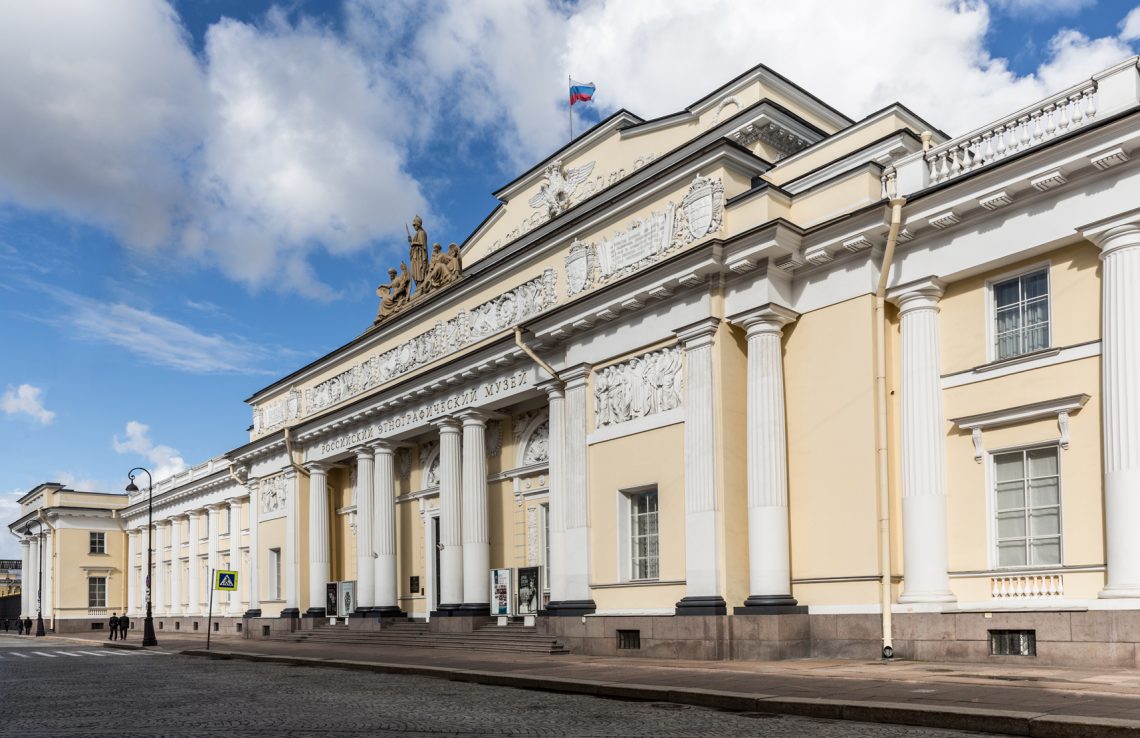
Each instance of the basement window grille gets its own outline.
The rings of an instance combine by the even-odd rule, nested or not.
[[[617,630],[617,648],[623,650],[639,650],[641,646],[640,641],[640,630]]]
[[[213,624],[213,628],[214,632],[218,632],[220,629],[220,624],[216,622],[214,623]]]
[[[200,630],[199,629],[199,623],[197,622],[193,622],[192,626],[194,631]]]
[[[262,637],[269,637],[271,634],[271,626],[267,625],[262,625]]]
[[[990,630],[989,634],[990,638],[990,655],[1030,656],[1035,657],[1037,653],[1036,646],[1036,630]]]

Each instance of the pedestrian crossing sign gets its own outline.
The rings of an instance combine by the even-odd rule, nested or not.
[[[236,591],[237,587],[238,571],[218,570],[215,573],[214,589],[224,591]]]

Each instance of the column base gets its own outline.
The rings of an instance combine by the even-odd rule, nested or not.
[[[575,600],[553,601],[549,602],[544,610],[540,611],[540,615],[555,617],[579,616],[591,614],[596,612],[596,603],[591,599],[586,600]]]
[[[390,605],[388,606],[376,606],[370,609],[369,616],[376,618],[400,618],[407,617],[407,613],[397,606]]]
[[[471,616],[475,615],[482,616],[491,616],[491,607],[489,602],[486,603],[464,603],[459,606],[457,611],[452,614],[458,616]]]
[[[311,607],[305,612],[303,617],[308,618],[321,618],[328,617],[326,614],[326,608],[315,608]]]
[[[459,613],[455,612],[462,606],[459,604],[440,604],[438,609],[430,613],[430,617],[450,617]]]
[[[1140,598],[1140,585],[1114,585],[1112,586],[1107,586],[1097,594],[1098,598],[1107,599],[1118,599],[1122,598],[1129,599],[1135,599]]]
[[[285,608],[280,613],[279,617],[283,619],[288,618],[300,618],[301,616],[300,610],[297,608]]]
[[[906,593],[900,594],[897,601],[900,604],[912,604],[931,603],[935,604],[952,603],[956,603],[956,597],[951,591],[945,591]]]
[[[260,608],[256,609],[250,609],[245,612],[242,617],[245,618],[259,618],[262,616],[262,612]]]
[[[807,606],[798,606],[796,600],[789,595],[751,595],[744,601],[743,606],[734,608],[733,615],[803,614],[808,612]]]
[[[676,605],[675,615],[682,616],[694,616],[727,615],[727,602],[720,596],[697,596],[682,598]]]

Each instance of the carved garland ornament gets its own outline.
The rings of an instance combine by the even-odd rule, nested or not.
[[[595,373],[594,384],[595,427],[600,428],[648,416],[681,407],[683,394],[682,349],[676,346],[645,354],[605,368]]]

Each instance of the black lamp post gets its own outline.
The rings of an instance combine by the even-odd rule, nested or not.
[[[146,612],[144,621],[143,646],[157,646],[152,614],[151,580],[152,570],[152,558],[153,548],[152,544],[153,526],[152,522],[153,512],[153,482],[150,472],[146,469],[139,466],[128,471],[129,483],[126,488],[127,493],[135,493],[139,491],[138,487],[134,484],[135,472],[141,471],[146,473],[148,477],[148,540],[146,582]]]
[[[38,568],[37,617],[37,624],[35,636],[40,637],[45,636],[45,629],[42,614],[42,591],[43,569],[43,526],[42,521],[38,520],[29,521],[25,527],[24,534],[30,536],[31,526],[33,522],[37,524],[38,528],[36,539],[37,539],[38,559],[39,563]]]

